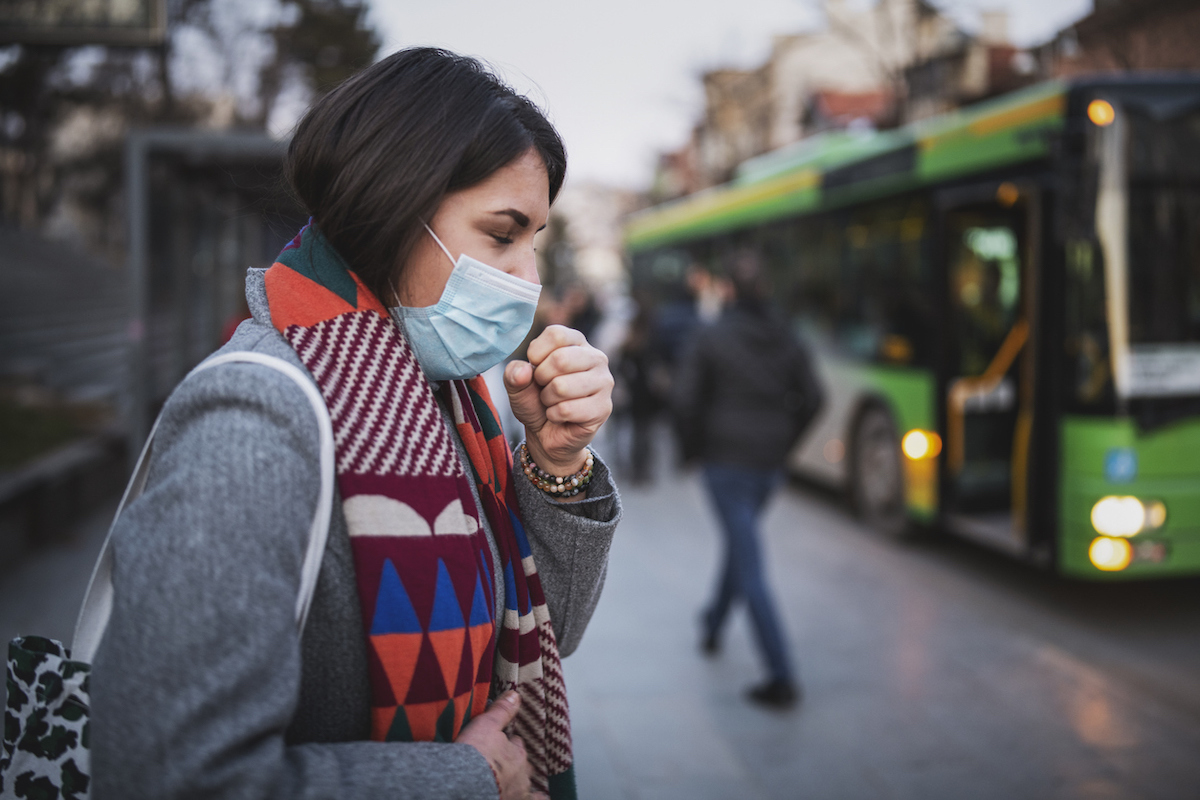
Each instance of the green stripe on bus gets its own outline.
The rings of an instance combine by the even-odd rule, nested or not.
[[[890,195],[970,172],[1048,156],[1050,134],[1062,128],[1065,111],[1066,85],[1053,81],[932,120],[867,136],[840,135],[798,144],[794,158],[787,150],[771,153],[747,163],[744,176],[730,183],[635,214],[626,225],[625,244],[635,252],[692,238],[729,232],[750,223],[763,224],[790,216],[838,208],[861,200]],[[909,147],[917,143],[918,155],[913,170],[833,189],[822,189],[823,174]]]

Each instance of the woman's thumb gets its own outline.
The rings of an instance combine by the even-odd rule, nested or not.
[[[504,371],[503,376],[505,386],[510,395],[517,393],[526,388],[533,382],[533,368],[529,362],[521,360],[513,360],[508,363]]]
[[[509,691],[489,706],[482,716],[491,717],[497,725],[497,729],[502,730],[507,727],[516,718],[520,705],[520,695],[515,691]]]
[[[504,372],[504,382],[514,416],[523,424],[536,422],[540,408],[539,388],[534,380],[532,365],[525,361],[514,360],[508,364]]]

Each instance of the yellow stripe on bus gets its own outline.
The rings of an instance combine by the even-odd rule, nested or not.
[[[1066,94],[1056,94],[1021,106],[998,111],[984,116],[971,122],[966,127],[956,127],[948,131],[928,135],[919,139],[919,145],[923,151],[928,152],[935,149],[943,143],[971,136],[981,138],[1003,130],[1029,124],[1065,114]]]
[[[761,202],[819,186],[821,181],[821,172],[810,169],[805,169],[798,172],[785,175],[756,186],[719,190],[695,196],[677,205],[663,209],[642,219],[633,221],[628,228],[627,238],[635,239],[652,234],[662,229],[700,220]]]

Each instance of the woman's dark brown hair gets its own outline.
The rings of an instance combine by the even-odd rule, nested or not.
[[[565,147],[552,125],[533,104],[503,83],[477,60],[434,48],[411,48],[394,53],[344,82],[314,104],[299,124],[287,152],[287,178],[323,234],[372,292],[386,304],[392,299],[399,268],[405,263],[423,229],[422,223],[432,217],[446,194],[478,184],[534,147],[541,156],[548,171],[551,203],[562,186],[566,165]]]

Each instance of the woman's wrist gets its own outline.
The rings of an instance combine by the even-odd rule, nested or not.
[[[590,450],[584,449],[581,454],[584,461],[576,471],[556,473],[550,471],[537,461],[527,442],[519,448],[517,454],[520,467],[526,478],[536,488],[549,498],[558,502],[577,502],[587,498],[587,488],[593,477],[594,457]]]
[[[527,437],[525,445],[530,457],[543,471],[556,476],[567,476],[582,470],[591,452],[588,448],[584,447],[572,454],[556,458],[551,457],[533,440]]]

